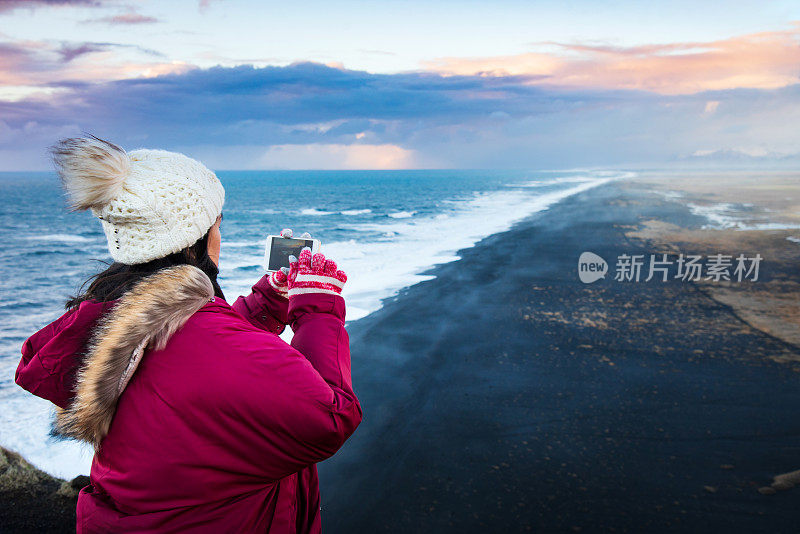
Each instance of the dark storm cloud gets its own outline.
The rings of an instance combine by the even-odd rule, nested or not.
[[[765,119],[774,116],[795,117],[798,85],[776,90],[727,90],[672,96],[632,90],[566,90],[530,85],[530,78],[518,76],[449,76],[428,72],[381,74],[335,68],[316,63],[299,63],[287,66],[258,68],[247,66],[194,69],[184,73],[100,83],[74,82],[59,85],[70,89],[46,99],[0,102],[0,116],[10,132],[22,132],[21,136],[8,135],[7,150],[21,142],[51,144],[54,135],[68,127],[111,138],[127,146],[188,147],[201,145],[223,147],[324,143],[350,143],[393,144],[434,156],[451,166],[495,166],[603,164],[624,161],[662,161],[700,151],[794,138],[788,128],[779,128]]]
[[[224,126],[240,121],[265,121],[287,125],[338,120],[372,119],[385,120],[433,119],[448,122],[500,112],[513,116],[547,112],[552,109],[581,105],[597,99],[598,95],[577,92],[567,95],[555,95],[525,84],[526,79],[519,77],[489,78],[474,76],[445,76],[428,73],[379,74],[339,69],[315,63],[300,63],[289,66],[256,68],[249,66],[226,68],[195,69],[186,73],[85,85],[69,95],[41,105],[50,109],[43,116],[68,120],[91,109],[89,117],[103,117],[121,126],[130,125],[178,128],[182,125]],[[80,47],[67,49],[62,54],[65,60],[96,49],[101,43],[86,43]]]

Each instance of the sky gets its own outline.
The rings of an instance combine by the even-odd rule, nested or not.
[[[175,0],[168,2],[137,0],[0,0],[0,170],[49,170],[47,148],[61,138],[90,133],[129,148],[159,148],[183,152],[216,169],[580,168],[585,167],[740,166],[800,166],[800,35],[800,1],[545,1],[405,0],[272,2],[221,0]]]

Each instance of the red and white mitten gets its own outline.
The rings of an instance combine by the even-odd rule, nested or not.
[[[281,296],[288,299],[288,268],[284,267],[279,270],[271,273],[268,279],[269,285]]]
[[[289,268],[283,266],[281,269],[272,273],[268,278],[269,285],[281,296],[288,299],[288,280]],[[280,231],[280,236],[284,238],[292,238],[294,232],[289,228],[285,228]],[[307,232],[305,232],[301,235],[301,239],[310,239],[311,235]]]
[[[315,293],[340,295],[348,276],[342,270],[338,270],[335,261],[327,260],[322,253],[317,253],[312,256],[310,248],[306,247],[301,252],[299,258],[289,257],[290,264],[288,280],[288,297],[302,294]]]

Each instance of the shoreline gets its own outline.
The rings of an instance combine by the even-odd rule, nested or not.
[[[653,254],[659,250],[628,234],[650,218],[697,231],[707,222],[686,207],[653,194],[634,181],[606,185],[568,199],[460,253],[462,260],[431,269],[436,278],[407,289],[364,322],[352,324],[354,386],[365,407],[365,421],[338,455],[320,465],[325,528],[333,532],[373,531],[502,532],[534,531],[625,532],[721,531],[770,532],[792,529],[798,517],[790,494],[778,492],[773,498],[757,491],[770,486],[774,476],[798,469],[793,445],[800,431],[795,415],[800,405],[800,349],[752,327],[692,283],[675,281],[659,284],[614,282],[610,277],[587,286],[577,280],[577,257],[587,250],[609,260],[621,253]],[[780,273],[798,280],[794,271]]]

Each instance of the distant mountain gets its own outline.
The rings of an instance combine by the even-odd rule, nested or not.
[[[754,152],[737,149],[721,149],[711,151],[701,150],[687,156],[682,156],[675,159],[673,163],[683,163],[701,166],[726,166],[772,168],[800,168],[800,152],[790,153],[781,153],[772,151]]]

